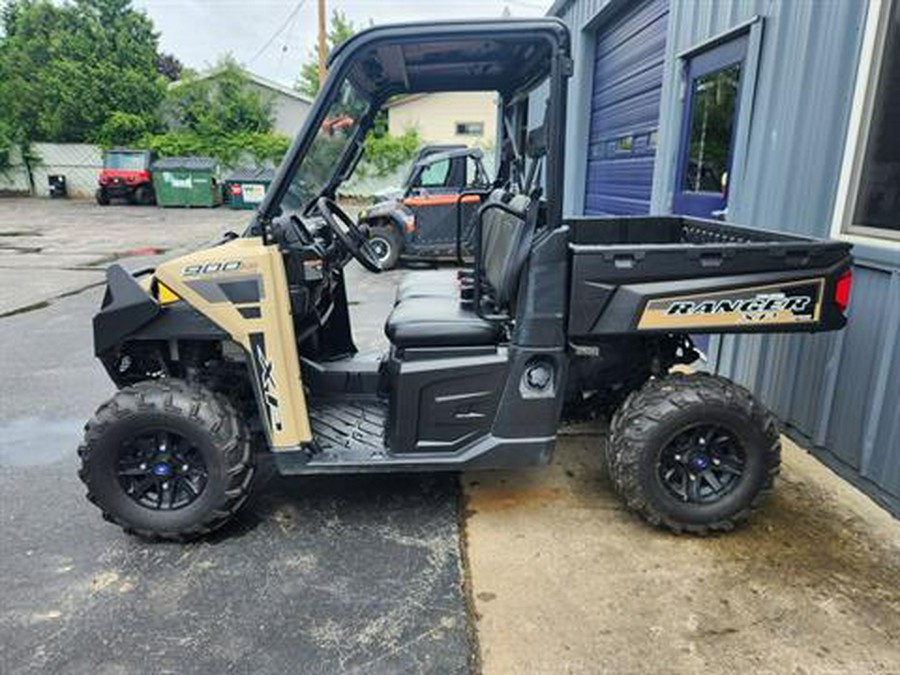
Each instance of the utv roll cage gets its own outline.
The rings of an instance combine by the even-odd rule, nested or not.
[[[548,81],[547,104],[542,129],[546,152],[546,172],[543,191],[548,222],[553,226],[561,221],[562,206],[567,78],[572,70],[568,30],[563,22],[553,17],[530,20],[463,21],[442,23],[429,30],[427,24],[403,24],[363,30],[338,47],[329,58],[329,73],[299,133],[285,157],[251,227],[267,241],[272,219],[280,215],[282,202],[299,167],[340,90],[340,85],[346,78],[368,99],[369,107],[320,196],[334,198],[338,185],[349,177],[363,152],[363,142],[379,109],[393,95],[453,91],[495,91],[500,95],[501,121],[498,131],[498,147],[502,148],[496,182],[522,181],[524,174],[529,95],[543,82]]]

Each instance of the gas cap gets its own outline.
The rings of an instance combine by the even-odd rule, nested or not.
[[[549,386],[552,380],[552,367],[548,364],[539,362],[529,366],[526,370],[525,377],[528,388],[538,391],[543,391]]]

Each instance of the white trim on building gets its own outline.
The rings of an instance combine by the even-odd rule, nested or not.
[[[857,200],[861,167],[864,159],[880,72],[886,45],[885,41],[892,8],[892,0],[869,0],[856,80],[854,89],[839,181],[834,207],[830,234],[832,238],[891,249],[900,250],[900,240],[859,232],[868,228],[853,227],[851,221]],[[854,231],[848,231],[851,226]]]

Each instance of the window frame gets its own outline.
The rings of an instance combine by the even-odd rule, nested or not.
[[[682,113],[683,124],[678,155],[678,166],[676,170],[675,194],[684,193],[699,195],[710,195],[721,194],[727,203],[727,188],[723,189],[720,181],[717,190],[689,189],[685,184],[690,174],[690,147],[695,111],[694,106],[698,99],[698,92],[695,88],[696,82],[702,78],[718,74],[733,68],[738,68],[739,73],[737,90],[734,96],[732,114],[732,126],[728,143],[728,150],[725,165],[725,173],[730,176],[737,137],[737,129],[740,123],[741,110],[740,106],[745,77],[747,53],[746,43],[744,43],[740,60],[731,62],[686,79],[684,100],[685,108]],[[744,36],[738,36],[734,41],[736,53],[740,47],[738,43]],[[690,69],[690,60],[686,60],[686,67]]]
[[[454,121],[455,135],[460,136],[469,136],[484,137],[485,125],[484,121],[468,121]],[[481,128],[477,133],[468,131],[460,131],[461,127],[468,127],[470,126],[477,126]]]
[[[853,219],[859,195],[860,182],[871,130],[872,112],[877,94],[882,67],[887,46],[887,36],[891,15],[895,8],[894,4],[900,0],[870,0],[868,7],[844,151],[831,229],[831,238],[874,245],[884,248],[900,248],[900,231],[854,224]]]

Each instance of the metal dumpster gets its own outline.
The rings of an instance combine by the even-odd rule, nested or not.
[[[165,207],[214,207],[222,204],[222,190],[217,178],[218,165],[216,159],[205,157],[169,157],[156,160],[152,166],[152,177],[158,205]]]
[[[229,207],[233,209],[242,209],[251,210],[257,208],[265,196],[270,184],[274,180],[275,170],[270,168],[239,168],[225,178],[225,191]]]

